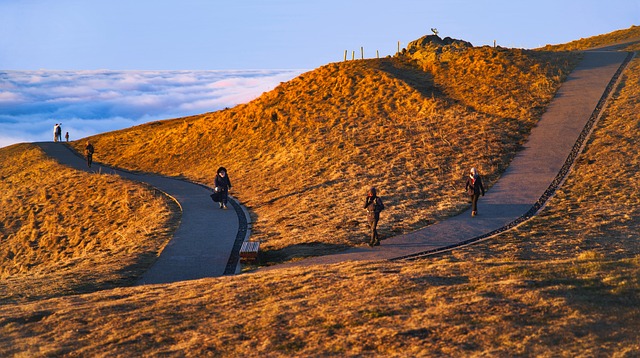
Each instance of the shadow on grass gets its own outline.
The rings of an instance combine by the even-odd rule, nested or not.
[[[393,77],[405,83],[427,98],[436,97],[444,97],[444,94],[436,86],[434,82],[433,77],[429,72],[425,71],[414,65],[409,64],[408,60],[404,59],[385,60],[381,62],[381,69]]]
[[[275,203],[280,200],[303,194],[323,187],[330,187],[339,183],[346,182],[346,179],[340,179],[338,180],[331,180],[315,185],[303,188],[297,191],[296,191],[270,199],[263,204],[257,204],[253,207],[259,207],[265,205],[271,205]]]
[[[424,275],[426,276],[411,278],[411,280],[417,284],[423,285],[434,286],[450,286],[464,284],[469,284],[469,276],[444,276]]]
[[[330,244],[319,242],[312,242],[310,243],[306,243],[293,245],[277,250],[269,250],[261,251],[259,259],[261,265],[271,265],[278,264],[290,261],[295,261],[309,257],[320,256],[338,253],[352,247],[347,245]]]

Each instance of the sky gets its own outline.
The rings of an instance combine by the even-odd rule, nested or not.
[[[640,0],[438,0],[230,0],[0,0],[0,70],[93,70],[100,69],[123,70],[211,70],[244,69],[313,69],[328,63],[342,61],[345,51],[359,53],[362,46],[366,57],[393,55],[399,45],[406,48],[407,43],[431,33],[431,28],[437,28],[441,37],[447,36],[471,42],[475,46],[496,44],[507,47],[534,48],[550,44],[564,43],[584,37],[602,34],[640,24]]]
[[[208,71],[186,70],[177,71],[103,70],[34,70],[6,71],[0,70],[0,147],[22,142],[51,141],[53,126],[57,123],[62,123],[63,133],[69,132],[71,141],[91,135],[129,127],[156,120],[176,118],[210,112],[247,102],[272,89],[281,82],[285,82],[299,75],[303,71],[297,70],[226,70]]]
[[[214,111],[249,101],[304,72],[332,62],[339,62],[364,48],[365,58],[392,55],[412,41],[438,30],[440,36],[466,40],[477,46],[497,44],[504,47],[535,48],[550,44],[557,44],[640,25],[640,0],[384,0],[7,0],[0,0],[0,147],[24,141],[51,141],[53,124],[61,122],[72,139],[128,127],[155,120],[180,117]]]

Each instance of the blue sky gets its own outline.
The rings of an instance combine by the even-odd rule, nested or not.
[[[476,46],[497,44],[507,47],[531,48],[567,42],[640,24],[640,0],[439,0],[226,0],[0,0],[0,147],[23,141],[51,140],[52,125],[62,122],[72,139],[131,126],[154,120],[178,117],[213,111],[248,101],[305,71],[343,59],[345,51],[358,53],[363,46],[366,57],[394,55],[399,40],[402,47],[437,28],[441,35],[469,41]]]
[[[545,0],[529,1],[507,0],[393,0],[236,0],[230,1],[194,0],[0,0],[0,70],[60,69],[69,70],[111,69],[116,70],[214,70],[237,69],[311,69],[342,59],[345,50],[358,52],[364,46],[365,57],[374,57],[377,49],[382,57],[394,53],[400,40],[402,48],[409,42],[430,33],[430,28],[438,28],[440,35],[466,40],[477,46],[494,43],[508,47],[534,48],[548,44],[563,43],[640,24],[640,0]]]

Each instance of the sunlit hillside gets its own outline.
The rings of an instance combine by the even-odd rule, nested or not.
[[[158,192],[139,183],[128,182],[115,175],[96,175],[80,172],[57,164],[34,145],[23,144],[4,148],[0,152],[0,269],[0,303],[39,299],[115,287],[132,284],[148,268],[171,237],[179,216],[177,204]]]
[[[552,51],[572,51],[603,47],[623,44],[632,39],[636,39],[640,38],[640,26],[631,26],[630,28],[616,31],[610,33],[577,40],[565,44],[553,45],[548,45],[541,49],[543,50]],[[638,51],[639,47],[637,41],[628,47],[625,46],[619,50],[627,51]]]
[[[413,48],[397,57],[332,63],[301,75],[247,104],[221,111],[192,117],[159,122],[91,137],[97,149],[96,160],[131,169],[175,175],[210,184],[218,167],[222,165],[229,169],[236,196],[247,206],[254,216],[253,238],[262,241],[265,261],[285,260],[297,256],[324,254],[333,250],[363,243],[366,226],[361,206],[368,187],[376,186],[388,205],[380,231],[383,237],[409,232],[461,211],[468,205],[462,193],[465,172],[472,166],[479,168],[490,185],[506,167],[566,75],[575,63],[576,55],[568,53],[531,51],[484,47],[478,48],[453,44]]]
[[[365,262],[295,268],[170,284],[105,290],[91,294],[63,297],[22,304],[0,303],[0,356],[174,356],[311,357],[324,356],[357,357],[479,356],[500,357],[636,357],[640,351],[640,240],[640,211],[637,174],[640,169],[640,147],[636,144],[640,133],[640,59],[635,58],[621,77],[620,85],[567,180],[542,213],[520,227],[479,244],[429,258],[408,262]],[[183,128],[185,132],[207,120],[191,118],[191,128],[182,120],[143,127]],[[459,103],[454,90],[444,91],[434,74],[434,84],[447,102]],[[30,174],[29,184],[34,188],[46,184],[47,176]],[[133,136],[113,132],[95,140],[106,141],[108,136],[117,136],[137,146]],[[30,207],[24,195],[14,197],[11,208]],[[2,164],[13,154],[1,148]],[[29,157],[41,158],[38,153],[25,152],[24,161]],[[269,206],[252,204],[256,213]],[[54,200],[48,200],[43,208],[50,210]],[[134,127],[142,139],[149,135]],[[244,197],[246,188],[238,188],[238,195]],[[2,220],[2,229],[9,227],[7,218]],[[16,172],[30,173],[27,165]],[[10,175],[2,173],[3,184]],[[213,121],[215,114],[204,115]],[[197,153],[209,153],[210,147]],[[238,177],[238,183],[249,183]]]

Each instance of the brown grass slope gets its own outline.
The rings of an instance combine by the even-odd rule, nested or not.
[[[610,33],[577,40],[565,44],[555,45],[548,45],[542,48],[543,50],[552,51],[571,51],[582,50],[592,48],[597,48],[615,45],[622,44],[631,40],[640,41],[640,26],[631,26],[631,28],[614,31]],[[637,43],[622,51],[637,51],[638,47]]]
[[[274,357],[359,356],[472,356],[635,357],[640,351],[640,281],[638,234],[640,230],[637,173],[640,169],[640,147],[636,144],[640,129],[640,59],[633,60],[621,79],[622,84],[566,183],[539,216],[516,229],[483,243],[421,261],[393,263],[353,263],[319,267],[308,267],[163,285],[119,289],[16,305],[0,305],[0,356],[270,356]]]
[[[11,301],[32,300],[128,285],[146,270],[171,237],[179,209],[175,203],[149,188],[123,180],[116,176],[103,174],[98,175],[82,173],[57,164],[33,145],[17,145],[0,149],[0,208],[0,303]]]
[[[96,160],[131,169],[185,177],[210,184],[219,165],[229,168],[237,197],[251,210],[255,220],[253,238],[260,240],[268,261],[286,260],[296,256],[319,254],[361,243],[366,235],[366,226],[360,207],[368,186],[377,186],[388,205],[381,231],[384,237],[412,231],[460,211],[467,205],[461,194],[464,173],[472,166],[478,167],[490,185],[505,168],[574,62],[575,55],[483,47],[462,47],[454,44],[441,47],[423,47],[394,58],[333,63],[303,74],[248,103],[234,108],[192,117],[152,123],[90,138],[97,148]]]

